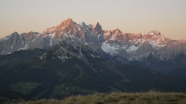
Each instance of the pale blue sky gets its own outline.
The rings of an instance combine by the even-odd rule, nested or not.
[[[98,20],[103,27],[103,29],[109,29],[107,30],[118,28],[124,32],[141,33],[145,34],[152,30],[158,30],[164,35],[171,38],[178,39],[186,39],[186,0],[91,0],[93,1],[87,0],[0,0],[0,37],[4,37],[4,36],[16,31],[20,33],[25,32],[34,31],[43,32],[46,28],[51,27],[57,25],[62,21],[68,18],[71,18],[78,23],[83,21],[88,24],[95,24]]]

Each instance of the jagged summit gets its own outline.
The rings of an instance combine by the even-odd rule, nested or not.
[[[75,31],[76,30],[79,28],[77,23],[75,22],[70,18],[67,19],[63,21],[58,25],[47,29],[42,33],[47,34],[55,34],[68,33],[69,31],[72,32],[71,30]]]
[[[97,34],[103,34],[103,30],[102,27],[98,21],[96,24],[96,25],[93,26],[93,32],[94,30],[95,34],[99,35]]]
[[[18,32],[14,32],[10,34],[9,36],[6,36],[4,39],[6,39],[11,37],[18,37],[19,36],[19,33]],[[3,39],[3,38],[2,39]]]
[[[102,28],[102,27],[98,21],[94,26],[94,28]]]
[[[74,21],[70,18],[67,19],[61,22],[61,24],[56,27],[64,27],[74,24]]]
[[[102,29],[102,27],[98,21],[95,26],[94,24],[94,27],[93,27],[96,32],[100,31],[104,31]]]
[[[68,18],[64,21],[71,21],[69,22],[74,21],[70,18]]]
[[[111,32],[114,34],[121,34],[123,32],[118,28],[114,30]]]
[[[87,25],[86,24],[85,22],[80,22],[82,23],[79,23],[82,27]]]
[[[10,34],[10,36],[19,35],[19,33],[18,32],[14,32]]]
[[[151,31],[147,34],[150,35],[161,35],[161,31],[160,33],[157,29],[156,31]]]

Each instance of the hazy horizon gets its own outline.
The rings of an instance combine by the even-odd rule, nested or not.
[[[39,32],[43,32],[47,28],[57,25],[68,18],[72,18],[76,23],[84,22],[87,24],[96,24],[97,20],[101,24],[104,30],[112,30],[118,28],[123,32],[136,33],[140,33],[145,34],[153,30],[157,30],[161,32],[165,36],[174,39],[186,39],[186,30],[185,32],[186,26],[186,0],[158,0],[154,1],[144,0],[114,0],[116,1],[110,0],[100,0],[102,1],[96,0],[92,1],[82,0],[38,0],[33,0],[29,1],[25,0],[16,0],[12,1],[8,0],[0,0],[0,14],[1,12],[0,21],[0,38],[10,34],[16,31],[16,32],[20,33],[32,31]]]

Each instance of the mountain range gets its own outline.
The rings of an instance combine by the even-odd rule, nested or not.
[[[101,25],[97,22],[96,25],[88,25],[83,22],[79,24],[69,18],[58,25],[47,29],[43,33],[31,32],[19,34],[15,32],[5,37],[0,39],[0,90],[4,98],[12,96],[12,92],[18,98],[30,99],[49,98],[61,98],[75,94],[86,94],[96,92],[126,91],[127,92],[145,91],[152,90],[165,91],[186,92],[185,87],[186,89],[186,42],[182,40],[175,40],[165,37],[158,31],[151,31],[147,34],[143,35],[123,32],[119,29],[111,30],[103,30]]]
[[[30,49],[34,49],[38,48],[42,49],[46,49],[59,43],[66,37],[74,37],[79,39],[96,51],[101,50],[106,53],[112,56],[120,56],[130,61],[138,60],[142,60],[147,57],[151,54],[155,55],[161,60],[172,60],[175,56],[186,53],[186,42],[181,40],[175,40],[168,38],[164,36],[158,31],[152,31],[147,34],[143,35],[139,33],[140,34],[127,33],[122,31],[118,29],[112,30],[103,30],[101,25],[98,23],[95,25],[87,25],[83,22],[79,24],[78,24],[71,19],[69,18],[58,25],[47,29],[42,33],[35,32],[31,32],[19,34],[15,32],[10,35],[5,37],[0,40],[0,54],[9,54],[16,51]]]

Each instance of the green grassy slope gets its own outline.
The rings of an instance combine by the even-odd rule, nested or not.
[[[184,93],[164,93],[149,91],[151,92],[143,93],[119,93],[105,94],[101,94],[99,93],[91,95],[83,96],[74,96],[66,98],[62,100],[53,100],[55,99],[47,100],[43,100],[31,101],[25,102],[25,101],[17,103],[20,104],[185,104],[186,102],[186,94]]]

